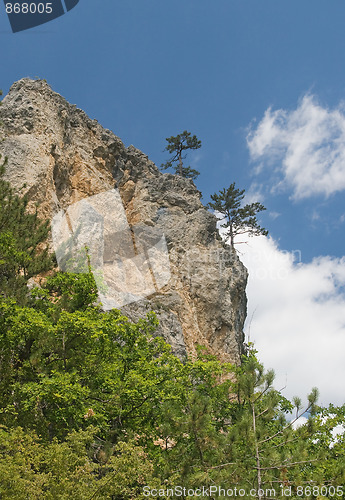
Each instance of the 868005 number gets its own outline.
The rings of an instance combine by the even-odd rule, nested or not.
[[[343,497],[344,493],[342,486],[327,486],[297,486],[296,493],[297,497],[303,497],[303,498],[312,496],[319,498],[320,494],[323,498],[326,497]]]
[[[18,3],[11,4],[13,3],[6,3],[6,13],[9,14],[51,14],[53,11],[53,6],[52,2],[46,3],[28,3],[30,2],[24,3]]]

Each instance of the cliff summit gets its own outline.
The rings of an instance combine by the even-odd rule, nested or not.
[[[125,300],[121,310],[131,319],[136,320],[152,310],[157,314],[160,324],[156,334],[164,337],[177,355],[194,354],[197,344],[205,345],[222,360],[239,363],[243,347],[243,326],[246,314],[246,290],[247,272],[234,250],[224,243],[218,234],[216,217],[207,211],[200,201],[200,193],[191,180],[174,175],[161,173],[145,154],[132,146],[126,147],[118,137],[53,91],[45,81],[25,78],[13,84],[0,109],[0,154],[8,158],[6,177],[18,191],[24,184],[31,204],[38,204],[40,216],[52,220],[60,213],[70,214],[72,207],[82,203],[94,206],[109,192],[115,201],[118,192],[120,201],[109,214],[103,209],[104,230],[111,233],[112,219],[115,227],[122,225],[129,235],[144,230],[146,235],[163,234],[168,256],[169,275],[165,282],[152,279],[155,285],[139,300]],[[106,247],[102,248],[100,258],[106,268]],[[128,251],[122,246],[122,265]],[[146,275],[155,274],[149,268]],[[92,231],[88,238],[92,240]]]

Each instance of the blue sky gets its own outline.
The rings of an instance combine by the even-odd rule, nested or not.
[[[272,347],[272,338],[279,329],[281,338],[291,337],[291,346],[310,328],[318,314],[335,319],[332,332],[322,330],[309,341],[317,345],[306,368],[311,380],[299,386],[300,374],[290,380],[293,389],[307,391],[318,371],[315,364],[325,357],[324,339],[329,338],[329,356],[325,370],[330,372],[324,391],[324,401],[344,402],[341,385],[328,392],[334,364],[341,365],[345,348],[344,254],[345,207],[344,202],[345,180],[345,138],[345,1],[297,0],[282,1],[272,0],[176,0],[169,2],[158,0],[80,0],[79,4],[66,15],[38,28],[12,34],[3,4],[0,5],[0,34],[1,54],[0,87],[6,93],[13,82],[25,76],[45,78],[54,89],[120,137],[126,145],[133,144],[147,154],[158,165],[167,159],[164,152],[165,138],[187,129],[202,140],[202,148],[189,156],[190,163],[202,173],[196,183],[206,204],[210,195],[235,181],[238,187],[246,189],[251,199],[259,199],[268,208],[261,220],[270,231],[271,239],[258,240],[240,249],[255,280],[249,284],[249,313],[257,312],[251,323],[251,336],[257,343],[266,365],[276,365],[277,353]],[[297,300],[307,305],[296,323],[275,324],[271,334],[266,334],[275,312],[269,306],[278,289],[291,289],[290,299],[281,298],[285,305],[292,302],[286,313],[287,318],[295,316],[296,304],[293,300],[295,286],[306,293]],[[265,281],[255,267],[247,253],[264,252],[288,277],[288,283],[282,279]],[[259,303],[266,290],[269,297],[260,317]],[[338,342],[337,360],[331,358],[331,342]],[[283,369],[284,374],[291,369],[293,353]],[[310,290],[311,276],[320,278]],[[297,256],[294,262],[279,259]],[[338,375],[344,378],[345,373],[338,367]]]

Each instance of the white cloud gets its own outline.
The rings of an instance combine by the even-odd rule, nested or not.
[[[256,127],[252,126],[247,138],[247,143],[250,153],[251,159],[258,162],[256,174],[266,168],[270,168],[274,174],[272,178],[272,191],[288,187],[292,189],[294,199],[301,199],[316,195],[328,196],[334,193],[345,189],[345,110],[342,104],[336,109],[329,109],[321,106],[313,95],[305,95],[296,109],[291,111],[280,109],[274,111],[270,108],[266,110],[263,118]]]
[[[245,193],[244,204],[250,204],[254,202],[258,202],[258,201],[262,203],[264,202],[264,198],[263,189],[262,191],[263,186],[261,184],[253,183],[252,183],[250,187]]]
[[[296,429],[304,425],[308,422],[308,419],[305,417],[302,416],[292,424],[292,428],[295,429]]]
[[[288,252],[282,251],[271,237],[249,237],[246,244],[238,245],[239,256],[249,271],[248,294],[248,310],[246,330],[259,352],[259,357],[267,368],[273,368],[276,373],[276,387],[280,389],[285,386],[283,394],[290,398],[297,395],[304,399],[315,385],[320,391],[320,404],[325,405],[329,403],[340,405],[345,403],[344,383],[345,377],[345,257],[340,259],[327,256],[314,258],[311,263],[301,263],[302,257],[300,251]]]
[[[339,441],[339,439],[338,438],[344,435],[345,431],[345,426],[340,424],[335,427],[334,427],[332,431],[332,435],[334,438],[334,443],[332,443],[331,447],[333,447],[335,443]]]
[[[269,217],[274,220],[278,218],[280,215],[281,217],[281,213],[274,211],[272,211],[268,213]]]
[[[336,414],[331,413],[321,418],[321,435],[325,429],[327,433],[329,427],[331,431],[332,440],[328,447],[333,448],[337,442],[338,443],[344,434],[345,430],[344,424],[340,423],[339,425],[339,419]],[[318,438],[313,442],[318,442],[319,440]]]
[[[190,166],[195,169],[198,169],[199,167],[200,161],[202,160],[203,156],[204,155],[200,152],[197,152],[196,154],[195,152],[190,162]]]

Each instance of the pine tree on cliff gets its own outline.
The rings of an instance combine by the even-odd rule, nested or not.
[[[259,225],[256,214],[267,209],[261,203],[255,202],[242,207],[241,204],[244,197],[245,190],[240,190],[235,187],[235,183],[232,183],[228,188],[211,195],[212,202],[208,203],[208,207],[216,211],[218,219],[223,221],[221,227],[226,229],[225,235],[230,241],[231,246],[234,247],[234,240],[235,236],[246,233],[250,235],[267,235],[268,231]]]
[[[187,155],[183,153],[187,150],[195,150],[201,148],[201,141],[197,139],[196,135],[191,136],[191,133],[185,130],[180,134],[165,139],[169,143],[164,150],[172,154],[171,158],[166,162],[161,165],[161,169],[165,170],[169,168],[173,168],[176,174],[186,178],[196,179],[200,173],[189,166],[184,166],[183,161]]]

